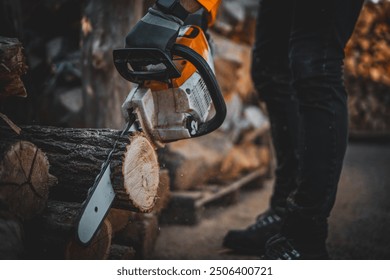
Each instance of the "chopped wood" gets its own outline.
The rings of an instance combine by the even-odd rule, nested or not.
[[[269,164],[271,159],[270,158],[269,147],[259,146],[252,143],[246,143],[242,145],[237,145],[232,148],[227,155],[223,161],[221,167],[221,172],[218,177],[224,180],[231,180],[239,177],[249,172],[263,167],[266,168]]]
[[[244,43],[249,45],[253,45],[255,38],[255,34],[256,20],[259,1],[255,0],[243,0],[239,1],[231,0],[223,0],[219,9],[217,20],[213,29],[227,38],[232,41]]]
[[[108,220],[110,221],[113,233],[115,234],[125,228],[131,220],[133,215],[133,212],[126,210],[114,208],[111,208],[107,217]]]
[[[217,80],[225,97],[229,97],[230,94],[238,93],[243,100],[248,100],[252,99],[254,93],[254,89],[250,74],[251,58],[251,47],[240,43],[234,42],[222,36],[215,33],[212,33],[213,42],[215,43],[215,54],[214,56]]]
[[[49,173],[49,162],[45,155],[37,146],[30,142],[26,141],[8,141],[5,137],[0,144],[0,198],[7,206],[12,213],[23,220],[30,219],[42,212],[46,205],[49,193],[49,189],[56,183],[56,178]]]
[[[388,109],[390,105],[390,65],[389,61],[390,51],[390,25],[389,21],[390,9],[390,1],[379,1],[375,3],[368,1],[364,6],[356,25],[354,33],[347,45],[345,50],[346,54],[345,63],[345,81],[349,97],[349,101],[348,105],[349,109],[350,123],[349,125],[352,131],[370,131],[375,134],[390,132],[390,114]]]
[[[159,226],[158,219],[156,215],[152,213],[145,214],[139,213],[131,213],[131,217],[128,223],[124,229],[116,233],[113,240],[115,244],[128,246],[133,247],[136,253],[135,256],[138,259],[145,259],[149,258],[152,254],[159,232]]]
[[[212,178],[214,178],[219,174],[222,161],[225,156],[232,147],[231,141],[221,132],[213,132],[213,133],[194,139],[178,141],[167,145],[165,149],[159,151],[159,160],[161,165],[169,170],[171,185],[172,190],[183,190],[196,189],[198,188]]]
[[[118,209],[111,209],[108,218],[113,227],[113,243],[117,245],[130,247],[134,249],[135,253],[135,258],[146,258],[151,255],[157,238],[159,233],[159,229],[157,215],[153,213],[144,214],[140,213],[135,213],[130,211]]]

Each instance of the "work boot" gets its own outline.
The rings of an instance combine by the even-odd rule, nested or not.
[[[297,259],[308,260],[319,260],[330,259],[326,247],[327,232],[328,230],[327,218],[304,215],[298,211],[290,212],[288,211],[284,218],[283,224],[280,229],[280,233],[272,237],[266,242],[265,249],[265,253],[262,259],[267,259],[274,260],[278,259],[283,260],[293,260]]]
[[[266,252],[261,258],[267,260],[325,260],[329,259],[329,257],[325,244],[314,244],[311,247],[309,243],[299,245],[299,243],[280,234],[277,234],[269,239],[266,244]]]
[[[264,213],[258,216],[255,223],[244,230],[230,230],[224,238],[223,242],[223,246],[232,250],[238,253],[253,255],[260,255],[264,254],[265,250],[265,245],[268,239],[272,236],[279,232],[282,224],[282,213],[276,213],[276,210],[270,209]]]

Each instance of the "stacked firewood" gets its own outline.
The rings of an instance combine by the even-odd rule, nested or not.
[[[388,109],[390,105],[390,66],[389,62],[390,52],[390,1],[375,1],[366,3],[362,11],[356,26],[354,34],[347,46],[346,51],[345,67],[346,75],[346,84],[348,89],[349,95],[350,126],[353,131],[365,131],[377,133],[390,133],[390,110]]]
[[[34,259],[38,258],[51,259],[92,259],[145,258],[151,253],[158,233],[158,215],[165,206],[169,198],[169,179],[167,171],[159,168],[155,149],[142,134],[134,132],[118,139],[118,147],[111,162],[111,179],[116,196],[110,213],[92,242],[86,246],[81,246],[75,238],[75,228],[83,203],[105,159],[119,135],[119,131],[107,129],[66,129],[54,127],[32,126],[22,126],[19,134],[8,126],[1,124],[0,129],[2,140],[0,147],[0,227],[7,229],[0,240],[0,258],[13,258],[24,257]],[[16,240],[11,245],[8,240]]]
[[[120,131],[105,129],[82,129],[36,126],[16,126],[4,113],[0,116],[0,259],[28,258],[33,259],[100,259],[145,258],[151,254],[158,232],[158,215],[165,206],[169,198],[169,177],[167,171],[159,168],[155,148],[141,133],[132,132],[127,136],[119,137]],[[75,227],[83,204],[105,159],[111,150],[116,139],[119,147],[114,154],[111,164],[111,179],[116,195],[112,209],[99,231],[90,244],[86,246],[80,245],[75,238]],[[8,42],[0,46],[0,56],[1,64],[7,71],[1,71],[0,80],[0,99],[4,100],[11,95],[24,95],[13,89],[25,89],[19,77],[25,73],[24,57],[21,44],[16,40],[3,37],[1,42]]]

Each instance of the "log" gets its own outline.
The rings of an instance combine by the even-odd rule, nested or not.
[[[88,246],[84,246],[80,244],[74,239],[70,239],[66,246],[65,251],[65,259],[81,260],[90,260],[107,259],[110,253],[112,236],[112,228],[110,222],[106,219],[103,223],[96,236],[92,239],[90,244]]]
[[[252,143],[244,143],[246,144],[236,146],[231,149],[226,157],[222,163],[221,168],[221,172],[219,176],[220,180],[231,180],[239,177],[253,170],[264,168],[268,168],[270,161],[270,155],[269,148],[264,146],[259,146]]]
[[[20,221],[12,214],[7,211],[1,210],[0,213],[0,259],[5,260],[11,260],[18,259],[22,257],[24,248],[23,239],[23,227]],[[0,200],[0,208],[4,207],[4,206]]]
[[[47,156],[51,165],[51,173],[58,178],[58,185],[50,193],[50,199],[81,203],[86,199],[88,191],[100,171],[102,164],[107,157],[120,133],[118,130],[102,129],[68,129],[53,127],[31,126],[24,126],[20,136],[14,136],[7,127],[0,127],[0,131],[8,138],[20,138],[30,141],[38,146]],[[148,212],[153,210],[157,197],[159,182],[159,168],[154,148],[141,133],[131,133],[118,139],[118,144],[111,161],[111,178],[116,195],[113,206],[114,207],[143,212]]]
[[[22,44],[20,43],[18,39],[13,38],[1,37],[0,35],[0,100],[8,97],[13,96],[26,97],[27,93],[21,78],[27,71],[27,67],[24,56]]]
[[[107,259],[111,244],[112,232],[109,221],[105,220],[98,232],[91,242],[88,246],[80,246],[75,239],[75,224],[78,218],[82,204],[57,201],[49,201],[47,207],[40,217],[26,224],[26,254],[27,258],[36,259]]]
[[[136,259],[145,259],[149,258],[152,254],[159,232],[159,228],[158,219],[156,215],[152,213],[145,214],[141,213],[134,213],[128,212],[129,218],[127,225],[120,231],[115,233],[113,241],[115,244],[127,246],[134,248],[135,252]]]
[[[217,21],[213,29],[217,32],[223,35],[233,41],[238,42],[244,43],[248,45],[253,45],[255,38],[255,34],[256,20],[259,1],[255,0],[244,0],[240,1],[230,0],[222,1],[218,13]]]
[[[232,143],[222,132],[213,132],[213,133],[194,139],[180,141],[168,144],[163,150],[159,150],[159,160],[161,165],[169,170],[171,185],[171,190],[187,190],[196,189],[219,174],[222,161],[225,156],[232,147]]]
[[[251,47],[243,44],[234,42],[216,33],[211,33],[215,47],[215,53],[214,57],[217,80],[225,97],[229,97],[231,94],[238,93],[243,100],[246,101],[252,99],[254,93],[254,89],[250,74],[251,56]]]
[[[47,158],[43,152],[35,145],[27,141],[10,140],[2,137],[2,141],[0,144],[0,198],[5,204],[9,211],[22,220],[28,220],[41,213],[45,207],[49,194],[49,190],[56,182],[56,178],[49,173],[49,163]]]
[[[146,214],[140,213],[135,213],[130,211],[119,209],[111,209],[107,218],[112,225],[113,231],[113,244],[120,246],[124,246],[133,248],[135,252],[134,257],[138,259],[143,259],[148,258],[152,254],[159,232],[159,226],[156,213],[150,213]]]

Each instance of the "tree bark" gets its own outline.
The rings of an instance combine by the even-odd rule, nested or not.
[[[159,177],[159,168],[154,148],[145,137],[138,133],[130,133],[130,137],[124,136],[117,139],[121,131],[106,129],[68,129],[53,127],[25,126],[18,137],[36,144],[47,156],[51,165],[51,173],[58,178],[58,185],[50,191],[50,199],[73,202],[81,202],[85,200],[88,192],[100,170],[103,163],[112,149],[114,142],[118,139],[118,144],[111,161],[111,179],[116,195],[113,206],[134,211],[147,212],[152,211],[158,197]],[[6,127],[0,127],[0,132],[7,138],[17,137]]]
[[[11,96],[15,96],[26,97],[27,95],[26,90],[22,81],[20,77],[27,72],[27,67],[23,53],[23,49],[22,45],[18,39],[3,37],[0,36],[0,100]]]
[[[106,219],[102,224],[97,234],[91,241],[90,245],[86,246],[81,245],[73,238],[68,242],[65,251],[65,259],[81,260],[106,259],[109,257],[111,247],[112,235],[112,228],[110,222]]]
[[[131,87],[130,83],[123,79],[116,70],[112,61],[112,50],[118,48],[123,48],[126,34],[130,31],[131,27],[139,20],[142,14],[143,5],[143,1],[139,0],[121,0],[115,1],[93,0],[89,0],[86,4],[82,21],[82,54],[83,92],[85,108],[85,127],[109,127],[118,129],[122,126],[123,120],[120,113],[120,107]]]
[[[41,216],[25,226],[26,233],[26,257],[30,259],[107,259],[111,245],[112,235],[112,229],[109,221],[105,220],[96,235],[88,246],[83,246],[78,244],[75,239],[75,225],[82,205],[79,203],[73,203],[57,201],[49,201],[45,210]]]
[[[123,229],[115,233],[113,240],[114,243],[119,245],[130,246],[135,249],[135,257],[138,259],[146,259],[150,257],[153,251],[159,232],[159,226],[158,219],[156,215],[152,213],[145,214],[141,213],[136,213],[128,212],[128,220],[126,224]]]

